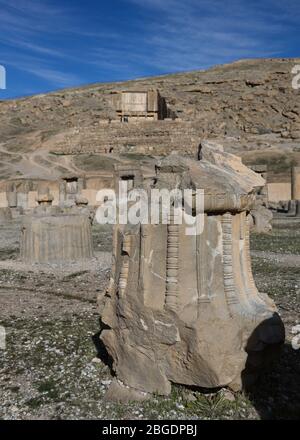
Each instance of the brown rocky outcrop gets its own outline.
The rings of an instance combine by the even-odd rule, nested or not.
[[[245,60],[203,71],[197,71],[117,83],[98,84],[20,99],[0,102],[0,162],[2,178],[27,177],[58,178],[73,169],[84,170],[84,155],[115,154],[148,154],[152,155],[168,154],[174,149],[182,153],[189,148],[189,143],[207,137],[234,137],[236,141],[235,154],[243,156],[248,151],[269,153],[282,152],[296,165],[300,165],[299,138],[300,109],[299,104],[299,91],[292,88],[292,68],[300,63],[300,59],[266,59],[262,60]],[[138,127],[133,124],[120,124],[111,98],[117,92],[124,90],[147,90],[156,88],[165,99],[168,107],[177,118],[176,122],[166,120]],[[94,160],[94,170],[105,169],[105,161]]]

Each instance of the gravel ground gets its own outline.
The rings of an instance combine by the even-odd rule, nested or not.
[[[274,231],[267,235],[252,234],[253,264],[256,281],[260,290],[268,293],[276,302],[286,327],[287,340],[278,363],[271,369],[265,372],[251,391],[234,394],[224,389],[213,393],[206,390],[189,390],[175,385],[169,398],[156,396],[144,403],[116,404],[105,401],[105,393],[112,379],[109,366],[101,361],[104,355],[102,348],[98,343],[99,319],[96,304],[96,296],[104,292],[109,278],[111,255],[111,231],[94,226],[93,230],[95,257],[92,261],[65,265],[25,265],[18,260],[18,235],[20,222],[16,220],[8,225],[0,226],[0,325],[6,328],[6,350],[0,350],[0,419],[7,419],[187,419],[261,419],[300,418],[300,350],[294,350],[291,345],[293,327],[300,322],[300,253],[299,248],[300,222],[274,219]]]

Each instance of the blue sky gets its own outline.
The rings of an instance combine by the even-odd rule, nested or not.
[[[114,81],[168,73],[207,68],[216,64],[226,63],[243,58],[272,57],[299,57],[300,41],[300,0],[93,0],[68,0],[0,0],[0,64],[5,67],[7,75],[7,90],[0,90],[0,99],[32,94],[95,82]]]

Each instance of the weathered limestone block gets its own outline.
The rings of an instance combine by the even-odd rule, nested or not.
[[[47,206],[51,206],[53,201],[53,196],[48,193],[43,193],[45,194],[38,194],[36,201],[37,201],[38,205]]]
[[[269,208],[268,191],[268,185],[266,184],[267,178],[267,165],[252,165],[250,168],[256,173],[260,175],[265,181],[264,187],[257,193],[256,198],[256,202],[253,208],[250,213],[251,214],[250,221],[250,228],[259,233],[266,233],[272,231],[272,224],[273,214]]]
[[[295,212],[296,217],[300,217],[300,200],[297,200],[296,203],[296,214]]]
[[[59,184],[59,206],[64,206],[64,205],[66,198],[66,186],[65,181],[61,181]]]
[[[171,208],[169,224],[116,225],[114,233],[112,278],[101,311],[103,327],[100,337],[113,361],[113,368],[119,381],[138,391],[168,395],[171,389],[171,382],[209,388],[224,386],[239,389],[253,381],[261,367],[276,354],[284,339],[284,328],[273,301],[264,294],[258,292],[252,275],[249,244],[249,212],[255,200],[255,194],[264,184],[264,180],[242,164],[239,159],[216,148],[205,146],[200,153],[198,161],[172,155],[158,164],[156,178],[151,185],[155,188],[192,188],[204,189],[204,229],[200,235],[186,235],[185,224],[175,224],[175,215]]]
[[[267,165],[259,165],[255,164],[257,165],[252,165],[250,168],[255,172],[261,175],[266,182],[265,186],[261,189],[257,195],[257,199],[259,203],[265,205],[263,206],[268,206],[268,194],[267,175]]]
[[[17,192],[15,191],[11,191],[7,192],[7,198],[8,206],[11,208],[16,208],[18,205],[17,196]]]
[[[257,203],[251,211],[250,225],[253,230],[258,233],[267,233],[271,231],[272,229],[272,224],[273,214],[270,209],[267,208],[261,204]]]
[[[8,206],[7,197],[6,192],[1,192],[0,190],[0,207],[3,208],[9,207]]]
[[[27,209],[28,205],[28,193],[22,192],[18,192],[17,195],[17,206],[23,208],[23,209]]]
[[[288,203],[288,211],[287,216],[290,217],[295,217],[297,214],[297,200],[290,200]]]
[[[87,198],[81,195],[77,195],[75,199],[75,204],[78,206],[87,206],[88,204],[89,203]]]
[[[295,167],[294,165],[291,170],[291,199],[289,203],[289,207],[288,214],[289,217],[300,216],[300,167]]]
[[[276,203],[277,202],[269,202],[269,208],[275,211],[287,213],[289,209],[289,200],[280,200],[280,201]]]
[[[65,208],[62,210],[66,213],[78,215],[78,214],[86,216],[89,220],[92,226],[95,218],[96,209],[94,207],[85,205],[76,204],[76,206],[73,206],[69,208]]]
[[[62,213],[62,209],[60,207],[52,205],[54,198],[52,194],[50,194],[50,192],[48,188],[40,188],[36,197],[36,201],[38,205],[38,206],[34,208],[33,214],[36,215],[41,215],[45,216],[46,215],[51,216],[58,215]]]
[[[292,200],[300,200],[300,167],[292,167],[291,183],[292,193]]]
[[[12,221],[12,214],[10,208],[0,208],[0,224],[3,224],[9,222],[11,219]]]
[[[24,262],[29,263],[41,263],[71,261],[86,259],[93,257],[93,251],[91,233],[91,228],[89,220],[86,216],[78,215],[62,215],[39,215],[26,217],[23,223],[21,237],[21,257]]]

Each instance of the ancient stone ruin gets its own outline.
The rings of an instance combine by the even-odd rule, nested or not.
[[[293,216],[300,216],[300,167],[293,167],[291,173],[291,191],[292,193],[290,209],[290,214]]]
[[[256,201],[251,211],[250,210],[251,217],[249,217],[250,226],[255,232],[260,233],[266,233],[272,231],[272,222],[273,216],[272,212],[268,207],[268,197],[267,174],[267,165],[252,165],[250,168],[256,173],[260,175],[265,181],[265,185],[257,192],[256,197]]]
[[[300,167],[294,166],[291,169],[291,175],[290,190],[289,197],[282,199],[274,206],[274,203],[269,204],[271,207],[281,213],[287,214],[288,217],[300,217]]]
[[[204,231],[198,235],[185,235],[185,225],[176,225],[173,206],[170,211],[169,224],[116,225],[114,233],[112,278],[104,302],[100,301],[103,327],[100,337],[113,361],[113,368],[119,383],[124,384],[124,389],[147,393],[170,394],[172,383],[209,388],[228,386],[236,390],[254,381],[259,371],[277,352],[284,339],[284,328],[274,303],[269,297],[257,290],[252,274],[249,245],[249,216],[256,194],[264,185],[264,179],[242,164],[239,158],[224,152],[220,146],[206,146],[200,152],[198,161],[173,154],[158,163],[156,169],[156,178],[149,183],[145,180],[136,185],[145,189],[154,188],[204,189]]]
[[[8,222],[12,220],[12,216],[10,208],[0,208],[0,224]]]
[[[20,244],[20,251],[21,259],[27,263],[54,263],[74,261],[93,257],[93,251],[91,233],[91,225],[88,217],[84,215],[73,215],[59,214],[55,215],[39,214],[26,216],[23,221]]]
[[[112,104],[116,111],[118,119],[122,122],[126,122],[139,121],[144,119],[151,120],[164,120],[168,115],[168,109],[165,100],[157,90],[148,90],[140,91],[129,90],[112,94]]]

